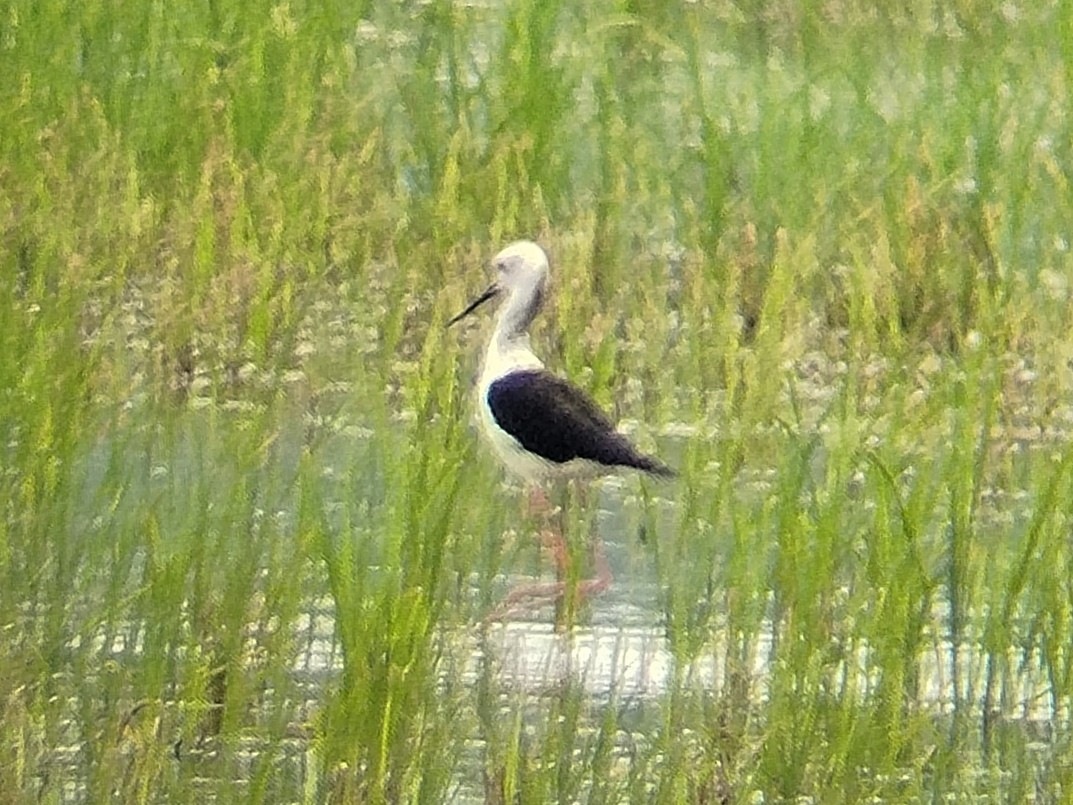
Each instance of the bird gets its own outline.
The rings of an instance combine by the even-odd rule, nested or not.
[[[549,261],[543,248],[530,240],[520,240],[505,247],[491,261],[497,276],[488,288],[446,324],[449,328],[495,298],[500,301],[493,331],[486,348],[477,387],[479,424],[504,466],[534,490],[532,500],[540,508],[543,484],[560,480],[590,479],[624,468],[663,478],[672,478],[677,473],[659,459],[642,452],[614,427],[613,422],[584,390],[547,369],[531,348],[528,330],[548,297]],[[512,592],[504,606],[512,605],[526,598],[560,598],[566,593],[564,582],[549,585],[531,585]],[[597,577],[579,586],[579,594],[593,594],[606,589],[612,579],[601,547],[596,550]],[[566,557],[562,546],[558,558]]]

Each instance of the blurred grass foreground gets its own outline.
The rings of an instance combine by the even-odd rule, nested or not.
[[[1073,542],[1072,258],[1073,2],[622,2],[144,2],[8,0],[0,10],[0,802],[1063,802],[1073,788]],[[607,537],[620,592],[592,601],[574,629],[553,633],[548,611],[514,624],[483,623],[513,579],[547,572],[517,497],[473,433],[471,392],[483,329],[442,326],[487,279],[485,259],[515,237],[537,237],[553,257],[554,303],[533,334],[539,351],[682,473],[672,485],[612,479],[565,513],[571,529]]]

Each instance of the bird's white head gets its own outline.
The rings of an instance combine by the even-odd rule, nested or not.
[[[497,296],[505,296],[506,300],[501,309],[498,330],[508,337],[525,332],[543,304],[549,272],[548,256],[539,245],[530,241],[518,241],[507,246],[493,258],[492,263],[497,273],[496,279],[489,288],[463,311],[448,322],[448,326],[469,315],[485,302]]]
[[[507,307],[517,307],[521,310],[532,308],[531,314],[526,317],[526,327],[542,304],[545,295],[549,270],[548,256],[539,245],[530,241],[518,241],[506,247],[493,258],[493,265],[497,272],[496,284],[508,297]]]

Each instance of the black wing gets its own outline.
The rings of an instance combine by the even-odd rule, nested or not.
[[[514,438],[527,450],[553,462],[562,463],[579,458],[610,466],[626,466],[665,476],[673,475],[673,471],[654,458],[641,453],[621,434],[617,432],[609,419],[585,393],[565,380],[543,370],[524,370],[509,373],[493,382],[487,391],[487,401],[497,424]]]

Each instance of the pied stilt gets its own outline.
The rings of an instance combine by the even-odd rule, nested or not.
[[[531,349],[527,330],[544,303],[549,269],[547,256],[541,247],[527,240],[506,246],[492,261],[498,275],[488,289],[448,322],[449,326],[469,315],[488,300],[503,298],[485,356],[478,386],[480,423],[503,463],[522,480],[535,485],[554,479],[588,477],[608,473],[621,466],[668,478],[675,473],[661,461],[636,449],[584,391],[548,371]],[[518,601],[529,598],[560,598],[565,592],[564,582],[549,585],[532,585],[514,591],[499,610],[506,611]],[[601,547],[596,543],[597,577],[578,586],[579,596],[602,591],[610,582],[610,572]]]

